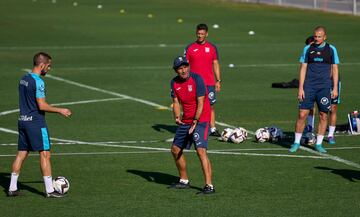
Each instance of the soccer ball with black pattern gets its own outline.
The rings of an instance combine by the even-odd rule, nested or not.
[[[264,127],[266,128],[260,128],[257,130],[256,130],[255,134],[255,138],[257,142],[263,143],[267,141],[269,141],[270,137],[270,133],[268,129],[269,128]]]
[[[304,134],[301,139],[301,144],[304,145],[309,145],[311,146],[315,144],[316,142],[316,136],[315,134],[311,132],[308,132]]]
[[[240,143],[246,140],[248,134],[247,130],[241,127],[237,128],[236,127],[233,131],[232,135],[230,136],[230,140],[234,143]]]
[[[55,190],[56,191],[61,194],[66,194],[68,191],[70,187],[70,183],[69,182],[66,178],[62,176],[60,176],[56,177],[53,181],[53,186]]]
[[[225,128],[222,132],[221,135],[221,139],[226,142],[229,141],[230,136],[233,134],[233,129],[229,128]]]

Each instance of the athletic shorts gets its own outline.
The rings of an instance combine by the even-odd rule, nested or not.
[[[341,86],[341,81],[339,81],[338,84],[338,97],[331,100],[331,104],[340,104],[341,99],[340,101]]]
[[[46,151],[50,150],[51,146],[49,136],[48,129],[46,125],[46,124],[41,125],[37,125],[30,122],[26,122],[19,121],[18,124],[18,130],[19,134],[18,141],[18,150],[21,151]]]
[[[309,110],[313,108],[315,101],[317,105],[319,110],[319,111],[327,113],[328,112],[329,112],[331,106],[330,101],[331,103],[331,92],[330,88],[314,89],[309,88],[305,88],[305,97],[303,101],[299,103],[299,109],[309,109]]]
[[[194,142],[195,146],[195,149],[199,147],[207,149],[208,147],[208,137],[210,129],[209,127],[209,123],[207,122],[199,122],[195,128],[193,134],[189,134],[188,132],[191,126],[190,124],[181,125],[177,128],[175,136],[173,142],[173,144],[182,149],[190,149],[191,146]]]
[[[208,98],[210,102],[210,105],[214,105],[216,101],[216,95],[215,86],[207,86]]]

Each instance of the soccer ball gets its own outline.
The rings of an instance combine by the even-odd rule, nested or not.
[[[316,142],[316,136],[315,134],[311,132],[307,132],[306,134],[305,132],[305,136],[304,134],[301,140],[301,143],[305,145],[314,145]]]
[[[230,128],[226,128],[222,131],[221,135],[221,139],[226,142],[228,141],[230,137],[233,133],[233,130]]]
[[[246,141],[247,135],[247,131],[243,128],[239,127],[241,128],[235,128],[233,131],[232,135],[230,136],[230,140],[234,143],[240,143],[244,141],[245,139]]]
[[[60,176],[56,177],[53,181],[53,186],[55,190],[56,191],[61,194],[63,194],[67,193],[70,187],[70,183],[69,182],[65,177]]]
[[[256,130],[255,135],[256,141],[263,143],[264,142],[268,141],[270,138],[270,134],[267,128],[258,128],[260,129]]]

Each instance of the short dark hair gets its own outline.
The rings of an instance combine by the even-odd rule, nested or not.
[[[208,26],[206,24],[202,23],[200,24],[198,24],[196,28],[197,31],[201,30],[205,30],[207,33],[208,29]]]
[[[33,65],[36,66],[40,65],[42,63],[48,63],[50,59],[51,60],[52,59],[50,55],[44,52],[40,52],[36,54],[35,54],[33,58]]]

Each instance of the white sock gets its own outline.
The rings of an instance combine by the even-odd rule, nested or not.
[[[49,193],[53,192],[54,190],[52,182],[52,176],[43,176],[44,184],[45,184],[46,192]]]
[[[301,136],[302,138],[302,133],[296,133],[295,131],[295,139],[294,143],[299,144],[300,144]]]
[[[311,126],[312,128],[313,130],[314,128],[314,120],[315,120],[313,115],[308,115],[307,118],[307,125]]]
[[[213,188],[213,185],[211,184],[206,184],[211,188]]]
[[[216,127],[213,127],[210,129],[211,133],[212,133],[216,131]]]
[[[19,174],[13,172],[12,174],[11,172],[11,179],[10,184],[9,191],[16,191],[17,189],[17,183],[19,175]]]
[[[316,145],[321,145],[324,137],[324,135],[317,135]]]
[[[184,184],[188,184],[189,182],[189,180],[185,179],[180,179],[180,181],[179,182]]]
[[[334,131],[335,133],[336,126],[329,126],[329,130],[328,137],[333,137],[334,135]]]

